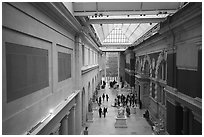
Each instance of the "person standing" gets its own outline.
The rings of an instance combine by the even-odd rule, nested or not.
[[[98,97],[96,97],[96,101],[98,105]]]
[[[133,94],[132,99],[133,107],[135,104],[135,94]]]
[[[84,135],[88,135],[88,127],[86,127],[85,126]]]
[[[103,100],[104,102],[105,96],[104,92],[102,96]]]
[[[108,102],[109,97],[107,93],[106,95],[106,99]]]
[[[128,97],[127,97],[125,102],[127,107],[128,104]]]
[[[126,111],[127,116],[128,118],[130,114],[130,110],[129,106],[127,106]]]
[[[103,109],[104,119],[106,117],[107,109],[105,106]]]
[[[99,97],[99,105],[101,105],[101,97]]]
[[[132,101],[131,96],[129,100],[130,104],[130,108],[132,104]]]
[[[101,106],[99,109],[99,116],[101,119],[102,110]]]

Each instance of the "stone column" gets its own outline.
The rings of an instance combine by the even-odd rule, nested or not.
[[[81,39],[79,35],[76,35],[75,38],[75,44],[74,53],[75,63],[74,68],[75,66],[74,70],[75,74],[75,83],[76,83],[78,84],[74,84],[76,90],[80,90],[81,88],[82,83],[81,78],[81,74],[82,60],[81,61],[82,50]]]
[[[157,98],[158,100],[158,90],[157,92],[158,88],[158,83],[156,83],[154,89],[155,87],[155,100],[158,101]]]
[[[61,131],[62,135],[68,135],[68,114],[62,119],[61,124]]]
[[[76,97],[75,98],[76,102],[76,106],[75,115],[76,113],[75,120],[76,118],[75,122],[75,126],[76,130],[75,128],[75,134],[79,135],[81,133],[82,127],[82,98],[80,93],[80,91]]]
[[[161,78],[163,81],[164,77],[164,66],[161,62],[162,68],[161,67],[162,71]]]
[[[183,130],[182,131],[183,135],[188,135],[189,133],[188,126],[189,128],[189,112],[187,107],[183,106]]]
[[[70,109],[70,113],[68,117],[68,127],[70,127],[68,131],[68,134],[71,135],[75,135],[75,106],[77,105],[75,105]]]
[[[150,82],[150,92],[149,96],[152,96],[152,82]]]
[[[120,52],[118,52],[118,83],[120,83]]]
[[[104,60],[105,66],[105,71],[104,69],[105,75],[105,82],[106,80],[106,51],[105,53],[105,62]]]
[[[192,132],[193,126],[193,116],[194,118],[193,113],[190,109],[189,111],[189,119],[188,117],[189,123],[189,128],[188,126],[189,130],[189,135],[193,135],[193,130]]]

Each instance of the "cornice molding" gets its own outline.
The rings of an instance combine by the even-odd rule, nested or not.
[[[99,49],[94,41],[88,34],[84,33],[83,32],[84,36],[85,37],[80,37],[85,40],[94,48],[98,51],[100,51],[100,49]]]
[[[202,103],[197,103],[195,100],[198,98],[193,98],[178,91],[178,90],[167,85],[164,89],[166,91],[166,95],[167,99],[173,103],[177,103],[182,105],[183,106],[187,107],[196,113],[201,114],[202,114]]]
[[[32,2],[31,4],[48,16],[55,22],[58,24],[59,24],[68,31],[70,32],[70,29],[72,32],[79,33],[80,33],[81,29],[82,26],[80,24],[76,19],[69,11],[65,6],[63,3],[59,2]]]
[[[166,21],[162,22],[161,25],[159,32],[161,34],[166,32],[169,31],[169,26],[172,30],[173,29],[178,26],[184,24],[186,22],[187,22],[200,15],[202,15],[202,3],[201,6],[197,3],[198,4],[192,3],[190,3],[183,8],[177,12],[172,16],[169,16]],[[173,21],[171,22],[174,22],[168,25],[168,21],[169,23],[172,19]],[[179,15],[179,19],[178,17]]]
[[[48,115],[50,117],[47,117],[42,123],[35,125],[34,126],[34,127],[37,126],[33,131],[31,128],[32,132],[29,132],[29,131],[23,134],[26,135],[37,135],[37,133],[41,131],[50,121],[54,118],[68,105],[69,105],[69,104],[78,94],[78,93],[82,92],[80,90],[76,90],[72,92],[72,94],[65,98],[61,103],[57,105],[53,111],[53,112]],[[67,114],[69,113],[68,111]]]
[[[156,43],[162,40],[167,36],[165,35],[161,35],[158,33],[154,35],[144,41],[138,45],[132,50],[135,52],[137,52],[143,49],[143,48],[147,49],[145,48],[149,47],[155,46]]]
[[[93,65],[95,66],[88,67],[84,69],[81,70],[81,74],[84,75],[84,74],[89,72],[97,68],[99,68],[99,65]]]
[[[202,124],[202,115],[197,113],[193,111],[192,112],[195,120]]]

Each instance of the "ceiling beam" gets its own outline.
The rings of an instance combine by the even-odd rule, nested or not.
[[[102,47],[107,48],[116,48],[117,49],[126,48],[132,45],[130,44],[102,44],[101,48]]]
[[[149,11],[142,10],[138,11],[76,11],[74,12],[74,16],[93,16],[97,15],[97,16],[99,15],[108,16],[127,15],[150,15],[165,14],[173,14],[178,10],[155,10]]]
[[[107,49],[101,48],[99,49],[103,52],[121,52],[126,50],[128,48],[118,49]]]
[[[125,19],[91,19],[86,23],[93,24],[120,24],[125,23],[123,24],[128,24],[132,23],[130,24],[139,23],[157,23],[161,22],[165,20],[165,18],[139,18],[135,19],[127,18]]]

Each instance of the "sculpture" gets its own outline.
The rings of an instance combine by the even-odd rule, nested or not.
[[[88,111],[91,112],[92,112],[92,101],[90,99],[88,106]]]
[[[124,112],[124,108],[122,107],[121,106],[118,110],[118,116],[116,117],[120,118],[124,118],[125,117]]]

